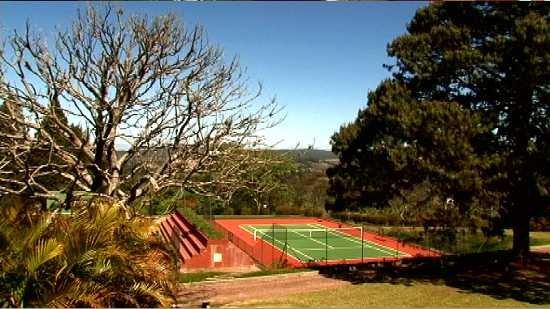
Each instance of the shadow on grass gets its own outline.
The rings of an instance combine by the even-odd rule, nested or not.
[[[459,289],[465,293],[480,293],[492,296],[497,299],[512,299],[537,305],[550,304],[550,255],[534,254],[529,262],[523,264],[515,262],[510,252],[501,251],[487,254],[474,254],[458,256],[445,257],[440,260],[418,260],[405,262],[400,264],[384,263],[363,266],[353,269],[341,267],[320,269],[320,273],[325,276],[348,281],[357,284],[370,282],[409,285],[420,283],[442,284]]]

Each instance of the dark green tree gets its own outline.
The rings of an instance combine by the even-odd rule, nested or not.
[[[549,143],[550,139],[550,6],[537,3],[525,3],[509,5],[501,5],[493,3],[444,3],[431,5],[418,11],[408,26],[408,33],[394,40],[388,47],[389,55],[396,58],[396,65],[388,66],[396,80],[409,90],[412,97],[422,106],[427,102],[446,102],[441,105],[478,117],[480,127],[487,128],[487,132],[480,132],[472,141],[473,151],[471,155],[481,160],[490,156],[489,164],[479,173],[484,192],[492,192],[499,196],[499,209],[514,229],[514,251],[523,257],[529,250],[529,222],[532,217],[540,214],[549,205],[548,198],[550,167]],[[455,130],[452,122],[444,125],[441,129],[446,132]],[[377,172],[378,181],[384,182],[389,179],[382,174],[391,172]],[[366,147],[373,145],[362,141],[359,137],[358,143]],[[447,144],[431,148],[438,151]],[[342,165],[349,163],[344,156]],[[363,164],[373,166],[377,161]],[[376,104],[369,97],[369,105]],[[445,108],[441,107],[441,114],[445,114]],[[468,115],[464,120],[472,122]],[[337,141],[334,150],[339,151]],[[387,134],[394,137],[394,131]]]
[[[484,176],[494,159],[489,155],[479,155],[476,150],[488,129],[482,125],[479,116],[454,103],[431,101],[419,102],[405,86],[396,81],[384,81],[374,92],[369,94],[369,106],[360,112],[356,121],[343,127],[332,138],[333,151],[339,155],[341,164],[328,170],[331,185],[329,191],[331,199],[327,205],[328,209],[339,210],[343,208],[382,207],[398,203],[403,206],[402,211],[408,215],[418,216],[424,222],[440,223],[446,226],[453,223],[437,218],[443,209],[454,209],[467,219],[465,223],[479,222],[495,212],[496,194],[487,190]]]
[[[487,139],[483,151],[496,154],[501,164],[495,172],[501,174],[504,181],[499,181],[496,188],[505,195],[502,205],[514,230],[514,250],[524,256],[529,250],[529,221],[548,205],[548,182],[550,159],[548,148],[550,132],[550,7],[536,3],[508,5],[470,3],[466,4],[433,5],[418,12],[409,25],[409,34],[398,38],[389,46],[389,53],[397,58],[397,64],[394,68],[395,77],[410,85],[417,97],[459,102],[464,107],[481,114],[483,123],[494,133]]]

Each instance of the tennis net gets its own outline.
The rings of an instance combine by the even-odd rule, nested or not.
[[[287,228],[279,225],[272,228],[254,229],[254,240],[262,239],[273,240],[283,240],[308,238],[313,239],[326,239],[350,237],[361,238],[363,234],[363,229],[361,226],[357,227],[329,228]]]

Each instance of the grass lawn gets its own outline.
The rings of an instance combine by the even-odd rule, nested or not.
[[[550,232],[531,232],[530,235],[530,245],[533,246],[550,245]]]
[[[313,270],[306,268],[295,268],[297,269],[289,268],[282,268],[284,269],[263,270],[245,273],[238,274],[233,277],[238,278],[244,278],[257,277],[274,275],[283,274],[287,274],[304,272],[313,271]]]
[[[327,290],[297,294],[282,298],[254,301],[243,303],[230,304],[230,306],[265,307],[530,307],[538,306],[512,299],[498,299],[491,296],[462,290],[444,285],[419,282],[415,282],[409,285],[386,283],[368,283]]]
[[[241,273],[214,272],[202,272],[182,273],[178,275],[178,283],[190,283],[206,281],[207,279],[211,279],[236,278],[245,278],[266,276],[282,274],[298,273],[301,272],[314,271],[307,268],[284,268],[282,269],[269,269],[257,271]]]
[[[211,278],[218,277],[226,274],[227,273],[219,272],[193,272],[191,273],[182,273],[178,275],[178,282],[183,283],[189,283],[205,281],[206,279]]]

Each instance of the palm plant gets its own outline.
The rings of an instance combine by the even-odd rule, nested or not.
[[[56,213],[45,213],[14,206],[2,207],[0,221],[0,305],[4,307],[27,306],[50,307],[90,307],[167,306],[171,301],[170,285],[168,280],[170,263],[162,249],[162,244],[150,234],[150,222],[140,217],[128,219],[124,208],[120,205],[100,203],[76,210],[71,216],[63,216]]]

